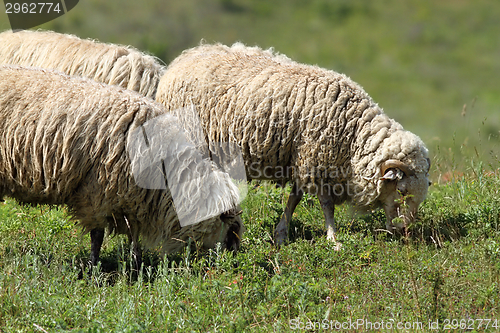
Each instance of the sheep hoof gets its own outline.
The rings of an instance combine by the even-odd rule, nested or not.
[[[275,242],[277,246],[279,246],[283,245],[287,238],[287,230],[285,229],[281,229],[283,230],[276,230],[275,233]]]
[[[330,234],[327,235],[327,240],[333,243],[334,245],[334,250],[336,251],[340,251],[342,248],[342,243],[336,241],[335,236]]]
[[[278,247],[284,244],[284,243],[286,239],[286,237],[275,237],[275,243]]]

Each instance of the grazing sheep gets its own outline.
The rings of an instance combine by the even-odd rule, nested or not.
[[[141,261],[137,246],[138,237],[148,249],[160,246],[165,253],[178,251],[189,239],[202,242],[204,247],[214,247],[219,240],[228,249],[237,249],[244,228],[238,213],[238,191],[228,175],[216,169],[210,161],[202,159],[201,155],[186,138],[174,115],[167,114],[160,105],[131,91],[52,71],[9,66],[0,66],[0,199],[4,196],[12,197],[21,202],[33,204],[66,204],[72,215],[86,231],[97,232],[106,228],[117,234],[127,234],[132,242],[138,266]],[[93,235],[91,257],[93,265],[97,263],[103,235]],[[202,210],[206,219],[198,223],[200,216],[195,215]],[[191,224],[181,228],[180,218],[184,218],[183,225]],[[164,168],[159,174],[156,168]]]
[[[92,40],[85,40],[69,34],[62,34],[50,31],[25,31],[15,32],[7,31],[0,33],[0,64],[7,64],[58,70],[66,74],[86,77],[96,81],[118,86],[135,91],[147,97],[154,98],[160,79],[166,68],[155,58],[131,47],[102,43]],[[90,231],[92,244],[101,244],[104,236],[104,229]]]
[[[144,96],[154,98],[159,81],[165,69],[163,65],[155,57],[145,54],[134,48],[127,46],[101,43],[91,40],[84,40],[72,35],[46,31],[21,31],[14,33],[10,31],[0,32],[0,64],[8,64],[57,70],[70,75],[87,77],[96,81],[118,86],[138,92]]]
[[[169,109],[173,109],[194,104],[197,109],[208,140],[216,142],[234,142],[241,146],[248,178],[295,182],[284,213],[276,229],[277,243],[281,244],[287,237],[288,223],[296,206],[300,201],[304,191],[317,195],[324,213],[328,239],[335,242],[334,205],[347,200],[364,211],[376,207],[383,207],[387,216],[387,228],[392,230],[394,218],[399,217],[405,226],[414,219],[420,203],[424,200],[429,186],[428,175],[430,164],[427,149],[419,138],[388,117],[360,86],[344,75],[314,66],[299,64],[282,55],[237,43],[231,47],[220,45],[203,45],[185,51],[169,65],[159,84],[156,99]],[[406,205],[401,205],[401,195],[405,198]]]
[[[127,89],[136,91],[145,96],[154,98],[159,80],[165,69],[154,57],[144,54],[133,48],[110,44],[101,43],[91,40],[83,40],[75,36],[47,31],[23,31],[14,33],[7,31],[0,34],[0,63],[7,64],[54,69],[70,75],[87,77],[96,81],[119,86]],[[208,156],[207,148],[196,113],[185,110],[169,110],[180,116],[179,120],[185,130],[188,137],[202,154]],[[216,161],[220,163],[220,157],[224,157],[232,163],[219,164],[224,171],[229,172],[232,178],[238,180],[245,179],[244,170],[241,154],[223,155],[212,155]],[[96,229],[90,231],[92,246],[100,248],[104,235],[104,229]],[[241,201],[245,194],[244,189],[240,187]]]

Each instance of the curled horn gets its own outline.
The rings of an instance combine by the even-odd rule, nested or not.
[[[384,175],[387,169],[393,168],[397,168],[401,170],[406,176],[411,176],[415,175],[415,173],[411,168],[410,170],[409,166],[402,162],[398,160],[391,159],[382,163],[381,168],[381,174]]]

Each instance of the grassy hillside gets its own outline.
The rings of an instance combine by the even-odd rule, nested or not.
[[[316,199],[306,196],[293,218],[291,243],[278,250],[271,239],[273,227],[281,214],[287,196],[273,186],[264,184],[252,190],[243,205],[245,222],[248,229],[240,252],[212,251],[208,253],[186,252],[161,259],[150,253],[146,258],[144,271],[132,283],[127,265],[128,251],[122,237],[109,238],[104,247],[101,266],[90,275],[84,273],[89,252],[89,236],[82,237],[60,209],[20,207],[10,200],[0,207],[0,331],[101,332],[284,332],[308,325],[338,325],[355,321],[357,325],[343,331],[365,331],[368,323],[390,323],[415,328],[401,331],[427,331],[428,324],[436,322],[442,332],[463,324],[477,332],[496,331],[500,328],[500,203],[498,175],[482,176],[478,169],[478,176],[435,187],[421,209],[419,218],[406,237],[394,238],[381,230],[384,226],[383,214],[378,213],[358,218],[343,206],[337,209],[337,222],[343,250],[335,251],[324,235],[322,212]]]

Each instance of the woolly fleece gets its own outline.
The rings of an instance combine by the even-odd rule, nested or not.
[[[30,31],[26,30],[16,32],[6,31],[0,34],[0,64],[8,64],[57,70],[70,75],[87,77],[96,81],[118,86],[138,92],[143,95],[154,99],[159,81],[165,69],[161,62],[156,58],[129,46],[102,43],[92,40],[85,40],[72,35],[46,31]]]

